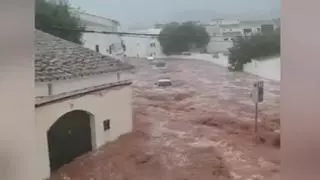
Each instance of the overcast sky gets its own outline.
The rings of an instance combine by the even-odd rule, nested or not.
[[[214,11],[218,13],[241,13],[265,11],[271,11],[274,9],[280,9],[280,0],[69,0],[70,4],[75,7],[79,7],[89,13],[119,20],[122,25],[131,26],[141,22],[150,23],[161,22],[172,17],[176,13],[180,13],[186,11]]]

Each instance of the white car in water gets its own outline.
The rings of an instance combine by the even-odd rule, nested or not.
[[[169,79],[159,79],[161,80],[157,80],[159,81],[154,84],[158,86],[161,87],[165,87],[172,86],[172,81]]]
[[[182,56],[183,55],[189,56],[193,54],[190,52],[182,52]]]
[[[156,59],[152,56],[148,56],[147,59],[148,60],[152,61],[152,60]]]

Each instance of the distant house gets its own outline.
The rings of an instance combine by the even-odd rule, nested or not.
[[[232,41],[235,37],[240,36],[242,35],[242,31],[240,27],[240,22],[239,20],[217,19],[213,19],[210,23],[205,25],[207,31],[211,36],[210,41],[207,47],[208,54],[209,53],[227,53],[229,48],[233,47],[233,41]]]
[[[35,85],[36,91],[35,98],[36,116],[35,120],[36,128],[36,139],[38,154],[38,169],[43,179],[49,177],[51,172],[56,170],[65,164],[70,162],[75,158],[85,153],[99,148],[107,142],[115,140],[121,135],[132,131],[132,98],[131,77],[133,66],[83,47],[78,45],[40,31],[35,31]]]
[[[206,30],[211,36],[211,38],[207,48],[208,53],[225,53],[229,51],[227,50],[233,46],[233,41],[239,36],[248,36],[252,35],[256,33],[265,33],[273,31],[280,27],[280,19],[266,20],[258,20],[252,21],[254,20],[247,21],[223,19],[214,19],[209,23],[205,25]]]

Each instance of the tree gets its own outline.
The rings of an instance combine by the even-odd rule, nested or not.
[[[233,47],[229,49],[230,54],[229,59],[229,63],[233,68],[234,66],[234,70],[242,70],[244,64],[251,62],[252,59],[256,59],[270,56],[279,55],[280,53],[280,31],[278,30],[273,32],[264,34],[261,33],[257,34],[247,37],[239,37],[234,41],[234,45]]]
[[[72,14],[70,11],[70,8],[68,4],[64,3],[57,4],[49,2],[45,0],[36,0],[35,9],[35,28],[43,31],[53,35],[75,43],[82,44],[82,32],[76,31],[66,31],[56,28],[69,29],[77,29],[84,30],[85,26],[81,24],[80,19]]]
[[[190,50],[192,45],[196,47],[197,48],[203,48],[203,49],[208,45],[210,38],[205,28],[192,22],[186,22],[181,24],[174,22],[169,24],[168,24],[164,27],[160,33],[158,40],[159,40],[163,52],[168,55],[171,54],[178,54],[185,51],[189,51]]]

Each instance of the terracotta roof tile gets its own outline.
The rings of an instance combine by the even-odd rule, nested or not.
[[[49,81],[56,80],[69,79],[78,77],[111,72],[122,70],[133,69],[133,66],[113,58],[109,56],[106,56],[86,48],[82,46],[62,39],[43,32],[36,29],[35,34],[35,81]]]

